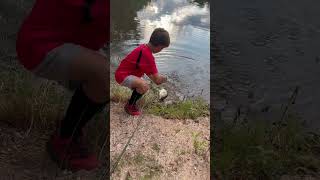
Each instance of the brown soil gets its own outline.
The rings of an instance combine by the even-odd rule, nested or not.
[[[210,170],[209,161],[209,118],[200,118],[198,123],[192,120],[163,119],[163,118],[151,115],[143,115],[140,117],[134,117],[126,115],[121,104],[112,104],[110,128],[111,128],[110,148],[112,167],[134,130],[137,126],[139,121],[141,121],[136,132],[123,156],[112,177],[115,179],[129,178],[136,179],[188,179],[192,180],[201,179],[209,179]],[[205,142],[205,149],[200,153],[195,153],[195,141]],[[196,139],[193,134],[200,133]]]

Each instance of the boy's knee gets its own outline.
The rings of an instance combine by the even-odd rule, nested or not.
[[[144,93],[146,93],[150,88],[148,84],[145,84],[144,87]]]
[[[138,89],[137,87],[137,91],[141,94],[144,94],[150,89],[148,84],[147,83],[143,83]]]
[[[108,86],[109,82],[109,78],[107,76],[109,75],[104,75],[104,76],[100,78],[100,82],[97,83],[99,83],[98,87],[99,86],[101,91],[107,93],[109,93],[109,89]]]
[[[109,77],[110,75],[108,67],[104,64],[97,64],[96,68],[94,69],[96,69],[93,73],[90,79],[92,81],[94,81],[98,83],[101,83],[101,85],[107,85],[105,84],[109,83]]]
[[[109,82],[109,74],[105,72],[107,72],[108,71],[101,68],[96,70],[98,71],[94,73],[87,82],[87,87],[91,89],[99,94],[109,94],[109,90],[108,86]]]
[[[91,84],[100,89],[101,90],[102,90],[106,91],[108,83],[109,83],[108,80],[109,79],[107,74],[99,73],[97,73],[89,82],[89,84]]]

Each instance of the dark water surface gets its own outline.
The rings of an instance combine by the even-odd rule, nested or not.
[[[214,41],[215,46],[213,56],[212,83],[213,81],[212,92],[216,97],[212,103],[221,111],[223,118],[231,117],[235,114],[235,110],[229,113],[230,106],[238,107],[240,106],[250,108],[251,111],[261,112],[261,116],[270,120],[279,120],[282,114],[276,111],[287,104],[296,87],[300,87],[295,103],[290,106],[291,111],[299,114],[300,118],[306,121],[309,126],[319,128],[320,126],[320,84],[320,55],[319,51],[320,39],[320,23],[316,19],[320,14],[316,7],[319,7],[319,1],[309,0],[305,1],[291,0],[272,0],[268,1],[258,0],[245,0],[241,1],[231,0],[224,0],[215,2],[213,17]],[[245,113],[245,108],[240,111]]]
[[[171,42],[170,46],[161,52],[154,55],[155,57],[159,72],[165,74],[169,77],[169,81],[179,88],[178,90],[187,96],[201,96],[209,101],[209,93],[210,81],[209,77],[210,73],[210,15],[208,2],[204,1],[176,0],[155,0],[133,1],[128,0],[122,1],[113,0],[111,3],[111,34],[112,43],[111,44],[111,60],[113,65],[116,66],[122,58],[139,44],[148,42],[151,34],[154,29],[158,27],[164,27],[169,33],[171,38]]]

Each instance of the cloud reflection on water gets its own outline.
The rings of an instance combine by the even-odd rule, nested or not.
[[[137,12],[137,19],[139,22],[143,38],[145,40],[149,38],[154,28],[159,27],[163,27],[169,32],[174,42],[178,34],[186,30],[185,26],[191,26],[195,28],[199,28],[209,32],[210,24],[210,16],[208,3],[201,7],[194,4],[190,4],[190,2],[186,0],[158,0],[156,1],[151,1],[146,7],[141,10]]]

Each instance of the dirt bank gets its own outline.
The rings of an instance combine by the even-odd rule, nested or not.
[[[192,180],[201,179],[209,179],[210,172],[209,168],[209,128],[210,130],[209,118],[202,118],[198,119],[198,123],[192,120],[164,119],[160,117],[149,115],[143,115],[142,117],[134,118],[125,114],[123,108],[123,104],[112,104],[111,113],[111,134],[110,147],[113,166],[132,133],[140,121],[139,127],[131,141],[117,169],[113,175],[115,179],[126,176],[129,176],[134,179],[140,179],[144,177],[148,177],[152,179],[188,179]]]

